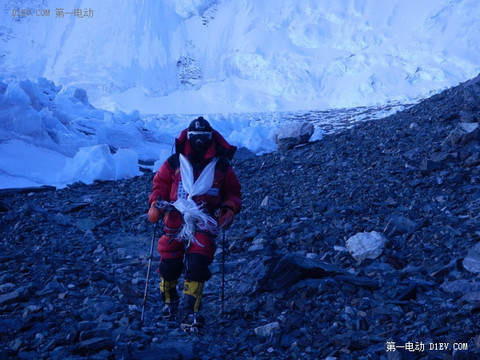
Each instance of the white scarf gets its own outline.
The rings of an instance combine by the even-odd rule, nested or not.
[[[200,229],[215,233],[217,230],[217,221],[202,211],[192,199],[195,196],[205,194],[212,186],[214,178],[215,168],[218,158],[216,157],[205,167],[196,181],[194,181],[194,175],[192,165],[184,155],[179,154],[180,164],[180,171],[182,182],[184,189],[188,195],[186,198],[179,198],[172,204],[176,209],[182,213],[184,223],[177,238],[183,240],[193,241],[203,247],[194,237],[195,228],[197,225]]]

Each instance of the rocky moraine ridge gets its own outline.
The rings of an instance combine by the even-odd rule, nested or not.
[[[129,180],[86,185],[76,184],[61,190],[2,192],[0,199],[1,246],[0,263],[0,359],[155,359],[159,358],[312,359],[470,359],[480,356],[480,251],[477,245],[480,239],[480,132],[480,81],[478,77],[387,118],[363,123],[297,148],[233,162],[244,190],[244,208],[227,234],[225,250],[225,296],[223,317],[221,313],[221,245],[212,266],[213,278],[206,284],[203,311],[207,324],[200,334],[185,334],[175,323],[161,321],[156,272],[149,281],[149,295],[143,325],[140,318],[153,226],[146,220],[147,198],[151,188],[152,173]],[[376,255],[356,261],[346,247],[355,234],[372,235],[374,231],[382,240]]]

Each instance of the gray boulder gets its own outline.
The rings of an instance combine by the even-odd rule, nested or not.
[[[480,273],[480,243],[477,243],[474,247],[470,249],[467,255],[464,259],[463,261],[463,265],[466,270],[472,273]]]
[[[293,148],[298,145],[307,143],[313,134],[315,129],[313,124],[304,122],[293,123],[287,124],[279,128],[275,136],[275,141],[279,150],[288,150]]]
[[[346,247],[349,251],[354,259],[359,263],[366,259],[375,259],[381,255],[386,244],[386,240],[385,236],[381,233],[374,231],[370,232],[359,233],[349,238],[346,242]]]
[[[465,145],[471,141],[479,138],[479,123],[460,123],[455,129],[451,131],[451,132],[443,142],[443,145],[457,146],[458,145]]]

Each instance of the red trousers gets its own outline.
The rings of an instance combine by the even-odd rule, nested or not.
[[[194,253],[203,255],[207,257],[211,260],[213,260],[215,249],[215,236],[207,233],[200,232],[196,232],[194,234],[196,241],[190,241],[190,244],[186,250],[184,243],[168,235],[163,235],[158,241],[157,249],[160,254],[162,259],[182,258],[186,252],[188,254]]]
[[[215,237],[210,234],[197,232],[195,234],[196,242],[192,240],[190,245],[186,250],[183,243],[171,238],[173,236],[163,235],[158,242],[158,250],[161,256],[158,270],[160,275],[167,281],[172,281],[178,279],[183,271],[185,271],[185,279],[200,282],[204,282],[210,279],[211,273],[208,267],[213,260],[215,249]]]

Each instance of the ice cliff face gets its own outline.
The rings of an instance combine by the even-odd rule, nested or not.
[[[476,19],[480,6],[476,0],[429,0],[421,1],[343,0],[328,2],[309,0],[176,0],[130,2],[78,0],[66,0],[59,5],[53,1],[43,0],[22,1],[6,0],[0,10],[0,76],[16,76],[22,78],[45,77],[61,84],[86,88],[91,100],[135,88],[148,95],[165,97],[164,107],[176,102],[222,103],[232,110],[292,110],[302,108],[351,107],[427,95],[432,90],[438,90],[475,76],[480,70],[480,25]],[[80,17],[69,13],[76,10],[93,16]]]

